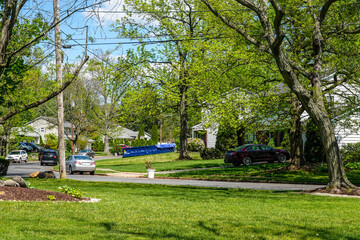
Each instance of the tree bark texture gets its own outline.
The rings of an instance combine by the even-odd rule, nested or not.
[[[305,165],[305,161],[303,153],[303,142],[302,138],[301,119],[300,117],[303,112],[301,105],[301,104],[297,99],[293,98],[292,99],[292,115],[291,124],[292,126],[290,132],[290,149],[291,165],[296,169],[304,165]]]
[[[104,136],[104,153],[109,154],[110,154],[109,147],[109,137],[107,133],[105,133]]]
[[[179,160],[186,160],[191,159],[191,158],[188,153],[187,146],[187,123],[188,119],[187,110],[186,91],[186,87],[185,86],[181,84],[180,89],[180,138],[180,145],[179,152],[180,150]]]

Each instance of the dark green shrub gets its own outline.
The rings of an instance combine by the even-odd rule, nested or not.
[[[200,153],[201,158],[205,160],[212,159],[220,159],[224,157],[224,154],[220,151],[221,150],[214,148],[205,149],[207,148],[203,149]]]
[[[325,154],[322,144],[318,128],[317,127],[312,119],[309,119],[306,126],[306,140],[304,150],[304,155],[305,159],[307,162],[316,163],[324,162],[326,161]]]
[[[202,139],[198,138],[188,138],[187,140],[188,150],[191,151],[200,151],[204,149],[205,147],[204,141]]]
[[[221,152],[225,152],[231,149],[233,149],[239,146],[238,138],[237,133],[237,129],[236,129],[228,124],[221,124],[219,127],[216,138],[216,141],[215,148],[221,151]]]
[[[7,173],[8,167],[10,163],[10,161],[5,159],[5,157],[0,157],[0,176],[5,176]]]
[[[358,143],[349,143],[344,145],[341,150],[342,159],[344,163],[344,164],[356,162],[360,162],[360,142]]]

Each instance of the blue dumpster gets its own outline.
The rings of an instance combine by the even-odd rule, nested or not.
[[[139,156],[144,155],[157,154],[170,152],[174,152],[175,150],[175,144],[159,144],[157,145],[145,146],[128,148],[124,148],[122,149],[123,153],[123,158],[128,157]]]

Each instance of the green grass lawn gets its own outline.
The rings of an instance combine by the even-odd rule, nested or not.
[[[325,167],[321,167],[317,170],[311,171],[277,171],[275,170],[289,165],[289,163],[275,163],[273,164],[265,164],[246,166],[233,167],[214,169],[207,169],[173,173],[162,175],[166,177],[187,178],[192,178],[208,180],[231,180],[254,181],[277,182],[311,183],[327,183],[328,179],[328,174]],[[360,186],[360,171],[348,171],[347,175],[351,182]]]
[[[145,162],[150,160],[152,166],[158,171],[163,171],[185,169],[203,168],[212,167],[225,166],[223,159],[213,160],[201,160],[199,153],[189,153],[193,160],[181,161],[175,161],[176,158],[178,158],[178,153],[173,152],[171,153],[157,154],[151,155],[147,155],[134,157],[113,159],[103,160],[96,161],[97,168],[104,169],[111,169],[115,171],[122,172],[146,172],[146,166]]]
[[[316,196],[284,192],[185,187],[112,183],[83,182],[67,180],[46,180],[30,179],[32,185],[40,189],[52,190],[56,191],[59,186],[66,185],[79,189],[87,196],[102,199],[97,203],[39,202],[0,202],[1,221],[0,228],[0,239],[143,239],[292,239],[359,239],[360,206],[359,199]]]

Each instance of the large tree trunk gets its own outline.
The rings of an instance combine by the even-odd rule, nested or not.
[[[105,133],[104,136],[104,153],[109,154],[110,154],[109,147],[109,137],[107,133]]]
[[[336,191],[342,187],[349,188],[356,188],[356,186],[351,183],[348,179],[345,172],[339,149],[338,144],[336,140],[334,128],[329,118],[329,117],[314,113],[310,115],[315,121],[317,125],[323,131],[319,131],[322,142],[326,156],[329,178],[329,182],[327,187]],[[311,116],[315,114],[317,116]]]
[[[307,112],[315,122],[319,129],[321,129],[320,134],[326,157],[329,175],[328,188],[337,191],[341,187],[352,188],[356,188],[356,186],[350,183],[346,176],[343,166],[338,145],[335,136],[334,126],[332,124],[325,107],[322,96],[321,89],[319,88],[312,92],[318,96],[312,96],[299,83],[296,76],[287,62],[283,53],[280,53],[275,56],[280,71],[288,85],[300,101]]]
[[[180,104],[180,141],[179,152],[180,150],[179,160],[186,160],[191,159],[191,158],[188,153],[187,146],[187,123],[188,119],[187,110],[186,91],[186,86],[182,85],[180,87],[180,99],[181,97]]]

